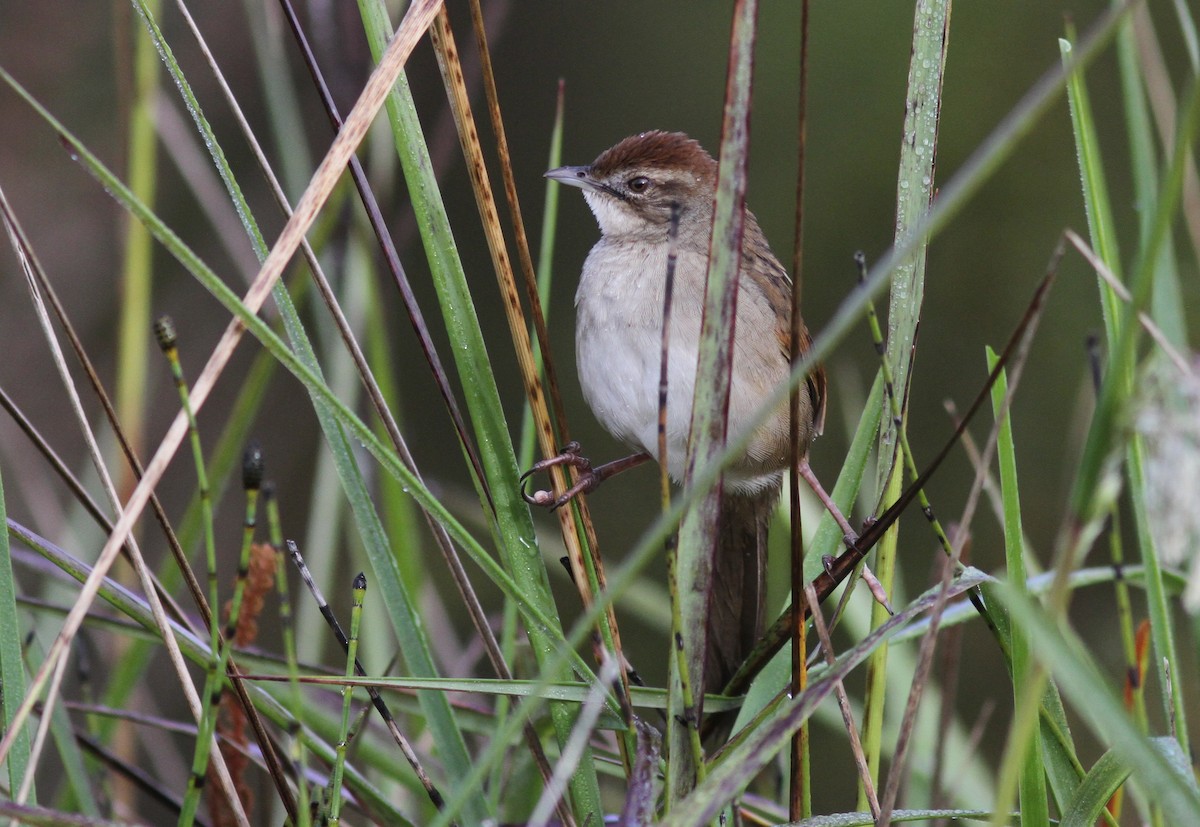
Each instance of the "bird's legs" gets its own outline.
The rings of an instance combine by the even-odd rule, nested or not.
[[[651,459],[649,454],[641,452],[594,467],[589,459],[580,455],[581,447],[578,442],[571,441],[555,456],[537,462],[520,477],[522,497],[531,505],[545,506],[553,510],[567,503],[579,494],[592,492],[607,478],[640,465]],[[552,491],[538,489],[529,494],[525,489],[527,480],[534,474],[555,466],[566,466],[576,469],[578,476],[577,481],[560,496],[555,498]]]
[[[845,517],[818,480],[807,459],[802,459],[799,464],[798,469],[799,476],[804,479],[819,500],[832,517],[843,533],[843,540],[847,548],[853,548],[857,542],[858,536]]]
[[[846,518],[819,482],[806,459],[801,461],[798,467],[798,473],[807,483],[843,532],[843,541],[848,549],[854,549],[858,542],[858,535],[852,528]],[[862,563],[862,578],[875,600],[883,606],[890,614],[894,614],[883,586],[866,565]],[[821,561],[828,572],[833,560],[832,556],[828,556]]]

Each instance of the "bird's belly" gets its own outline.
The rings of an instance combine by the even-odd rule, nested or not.
[[[576,357],[579,380],[586,400],[598,420],[613,436],[660,460],[658,446],[659,393],[662,358],[662,277],[666,257],[649,250],[637,268],[620,267],[610,260],[614,250],[602,244],[594,248],[584,269],[576,301]],[[700,330],[700,289],[682,290],[677,284],[669,329],[666,465],[671,476],[679,482],[684,475],[694,393]],[[745,308],[740,306],[733,360],[738,365],[728,411],[729,439],[735,439],[751,425],[758,408],[779,381],[786,379],[787,362],[775,346],[764,349],[746,346],[762,331],[755,331],[751,319],[742,319]],[[727,471],[726,484],[752,492],[774,483],[787,460],[786,404],[756,430],[745,457]],[[627,262],[629,251],[618,251]]]
[[[623,312],[625,302],[609,302],[602,294],[581,302],[578,307],[576,354],[579,379],[585,398],[596,417],[615,437],[658,458],[659,389],[661,372],[661,308],[656,315],[647,307],[636,313]],[[667,463],[670,474],[678,480],[682,477],[690,419],[696,364],[696,349],[674,347],[668,352]]]

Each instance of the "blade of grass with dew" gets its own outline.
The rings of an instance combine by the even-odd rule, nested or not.
[[[525,625],[533,651],[540,667],[553,657],[556,637],[561,638],[561,627],[544,563],[538,551],[529,508],[519,496],[517,464],[477,316],[451,230],[405,76],[402,72],[386,103],[414,210],[433,273],[433,278],[471,418],[495,507],[496,523],[492,531],[503,561],[529,601],[538,606],[552,626]],[[571,798],[578,817],[601,813],[598,785],[591,762],[582,762],[571,783]],[[377,59],[391,31],[383,4],[361,0],[359,5],[371,48]],[[573,724],[574,711],[556,703],[550,708],[559,745],[568,743]]]
[[[912,56],[910,62],[897,186],[895,244],[912,241],[908,254],[901,259],[892,276],[889,308],[886,360],[893,378],[893,393],[904,417],[908,408],[910,372],[915,355],[916,332],[922,310],[928,237],[918,234],[932,203],[943,82],[948,48],[951,0],[921,0],[915,8]],[[868,661],[862,731],[862,738],[872,779],[878,784],[887,678],[887,650],[884,646]],[[880,507],[886,508],[900,495],[903,478],[903,463],[897,461],[900,443],[898,432],[906,423],[883,419],[878,450],[877,489],[885,493]],[[886,593],[892,592],[899,526],[898,521],[880,542],[876,553],[875,574]],[[872,606],[872,627],[885,621],[888,613],[882,605]],[[860,787],[858,809],[866,810],[865,791]]]
[[[1142,735],[1112,690],[1110,684],[1073,631],[1052,619],[1050,615],[1026,596],[1006,584],[997,584],[994,592],[1009,608],[1009,616],[1024,627],[1034,655],[1055,677],[1058,684],[1087,725],[1103,743],[1108,744],[1127,766],[1133,768],[1135,777],[1151,794],[1154,800],[1163,810],[1170,824],[1200,824],[1200,792],[1188,761],[1177,748],[1164,749],[1160,740]]]
[[[717,522],[720,509],[721,486],[697,486],[697,471],[713,465],[726,442],[738,275],[743,243],[749,143],[749,123],[758,4],[756,0],[740,0],[734,5],[712,226],[703,313],[701,322],[684,487],[704,492],[685,513],[679,529],[674,570],[677,577],[669,583],[678,618],[678,629],[670,644],[677,655],[682,650],[682,660],[672,657],[669,681],[671,697],[667,726],[667,810],[686,796],[703,777],[704,763],[699,736],[704,661],[706,649],[707,604],[718,539]]]
[[[0,704],[2,708],[5,731],[9,728],[18,704],[25,697],[25,675],[21,631],[22,627],[17,614],[17,584],[14,577],[8,533],[4,532],[0,537],[0,689]],[[8,790],[18,790],[28,770],[31,748],[28,728],[23,726],[6,761],[9,781]],[[0,477],[0,519],[7,521],[7,516],[2,477]],[[36,796],[31,792],[28,801],[36,805]]]
[[[546,700],[557,700],[579,704],[586,699],[593,686],[581,682],[549,683],[536,681],[469,678],[361,677],[311,676],[301,680],[305,684],[341,686],[349,681],[354,686],[371,686],[381,689],[404,689],[415,690],[428,689],[467,694],[474,693],[499,696],[520,697],[538,696]],[[633,686],[630,699],[634,706],[647,709],[665,709],[667,705],[667,691],[661,688]],[[738,707],[737,699],[713,699],[712,708],[719,711]],[[282,676],[249,675],[246,679],[282,679]]]
[[[1107,264],[1114,275],[1120,278],[1122,270],[1116,230],[1104,172],[1103,160],[1082,72],[1071,72],[1067,88],[1069,105],[1083,190],[1084,204],[1092,247]],[[1116,327],[1120,317],[1120,302],[1112,288],[1098,278],[1104,323],[1110,343],[1115,340]],[[1064,65],[1068,64],[1072,51],[1071,41],[1060,39],[1059,44]],[[1126,28],[1131,24],[1127,20],[1122,28]]]
[[[313,394],[313,404],[364,546],[408,668],[417,675],[434,676],[437,670],[415,606],[399,573],[396,561],[345,432],[329,407],[319,396]],[[224,155],[168,45],[141,0],[135,0],[160,52],[212,154],[260,260],[265,260],[268,249]],[[422,707],[449,777],[463,774],[470,765],[470,756],[451,707],[443,695],[434,693],[420,696]],[[276,284],[273,295],[284,321],[284,326],[301,361],[319,378],[320,369],[314,352],[285,287],[281,282]],[[475,803],[468,811],[473,819],[485,818],[484,801]]]
[[[383,301],[375,282],[363,273],[361,280],[367,291],[365,326],[365,349],[383,397],[401,425],[402,407],[392,344],[389,339]],[[388,535],[399,548],[416,550],[421,548],[418,514],[412,500],[398,481],[388,474],[378,479],[380,507]],[[421,583],[427,579],[427,568],[416,553],[409,554],[397,552],[397,561],[405,583]],[[381,441],[387,438],[385,426],[380,421],[374,430]]]
[[[989,810],[961,809],[900,809],[892,812],[890,822],[894,824],[901,823],[912,823],[921,824],[928,821],[947,820],[953,823],[960,822],[984,821],[994,816]],[[793,824],[789,827],[872,827],[877,823],[870,813],[852,812],[815,816]]]
[[[996,453],[999,469],[1004,512],[1005,557],[1007,578],[1014,588],[1024,590],[1026,586],[1025,554],[1014,442],[1012,433],[1011,412],[1003,409],[1007,388],[1007,377],[1002,371],[991,391],[994,416],[1000,416]],[[1049,817],[1044,768],[1038,741],[1031,740],[1024,755],[1017,758],[1017,771],[1019,775],[1019,800],[1022,824],[1035,825],[1048,823]],[[1021,701],[1030,670],[1028,643],[1021,628],[1014,628],[1008,643],[1009,662],[1013,686],[1014,704]],[[987,368],[989,373],[994,369],[999,357],[989,346],[986,351]]]

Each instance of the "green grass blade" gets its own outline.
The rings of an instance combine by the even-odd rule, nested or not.
[[[125,233],[121,280],[121,296],[118,335],[115,405],[118,417],[132,445],[138,450],[144,439],[144,423],[147,400],[151,396],[147,390],[149,360],[146,327],[152,317],[153,253],[153,238],[139,222],[129,222]],[[128,171],[130,189],[147,204],[154,204],[159,167],[155,106],[160,90],[153,43],[144,30],[134,25],[131,34],[133,42],[133,99],[129,114]],[[160,0],[148,0],[154,10],[158,11]]]
[[[17,584],[14,578],[8,532],[0,533],[0,709],[2,713],[6,732],[18,706],[25,696],[25,676],[21,632],[22,627],[17,614]],[[19,790],[27,772],[32,770],[29,764],[31,746],[28,727],[22,727],[6,760],[10,791]],[[2,477],[0,480],[0,519],[7,521],[7,517]],[[31,788],[29,803],[36,804],[36,796]]]
[[[1008,386],[1006,375],[1002,371],[991,392],[994,417],[1000,417],[996,453],[999,468],[1004,513],[1005,558],[1008,582],[1015,588],[1024,590],[1027,579],[1015,451],[1012,432],[1011,413],[1002,411]],[[1038,742],[1031,738],[1023,756],[1015,757],[1018,762],[1020,811],[1022,824],[1035,825],[1047,823],[1049,818],[1044,769]],[[1025,697],[1024,688],[1029,680],[1030,668],[1028,643],[1020,627],[1012,630],[1008,646],[1014,701],[1018,703]],[[989,346],[986,353],[987,368],[989,375],[1000,358]]]
[[[1117,54],[1129,147],[1131,172],[1136,204],[1149,205],[1157,202],[1159,165],[1156,136],[1146,97],[1146,83],[1149,79],[1143,77],[1134,27],[1145,22],[1152,32],[1152,25],[1144,7],[1136,12],[1134,18],[1122,26],[1117,39]],[[1168,238],[1158,261],[1158,269],[1151,305],[1151,315],[1170,343],[1181,346],[1187,342],[1186,323],[1176,248],[1172,239]],[[1150,210],[1138,210],[1140,239],[1148,238],[1154,216]]]
[[[947,0],[923,0],[916,4],[897,186],[895,243],[908,243],[908,251],[898,261],[892,275],[885,360],[893,377],[892,392],[902,411],[900,423],[890,416],[881,420],[876,489],[885,492],[881,507],[886,508],[900,495],[904,464],[898,461],[901,441],[897,430],[905,427],[910,371],[913,363],[917,329],[923,306],[925,271],[929,237],[919,234],[933,199],[942,88],[949,40],[951,2]],[[867,685],[861,737],[871,777],[878,787],[887,679],[887,647],[873,654],[867,668]],[[886,592],[892,593],[896,559],[899,522],[879,542],[873,571]],[[883,605],[873,605],[871,622],[873,627],[885,622],[888,615]],[[860,785],[858,807],[867,810],[866,791]]]
[[[1085,210],[1092,247],[1119,279],[1122,270],[1116,231],[1098,138],[1082,71],[1075,71],[1070,74],[1067,88],[1069,105],[1083,190]],[[1116,327],[1120,318],[1120,302],[1113,289],[1102,280],[1098,280],[1105,328],[1110,342],[1115,341]],[[1059,44],[1064,65],[1069,64],[1073,47],[1067,39],[1060,39]]]
[[[1088,772],[1079,785],[1074,796],[1064,810],[1062,818],[1059,823],[1060,827],[1092,827],[1109,800],[1130,774],[1129,766],[1112,750],[1102,756]]]

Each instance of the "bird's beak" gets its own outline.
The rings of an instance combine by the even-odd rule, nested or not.
[[[563,184],[580,188],[586,190],[596,190],[600,188],[599,183],[592,177],[590,166],[564,166],[546,172],[545,177],[559,182]]]

